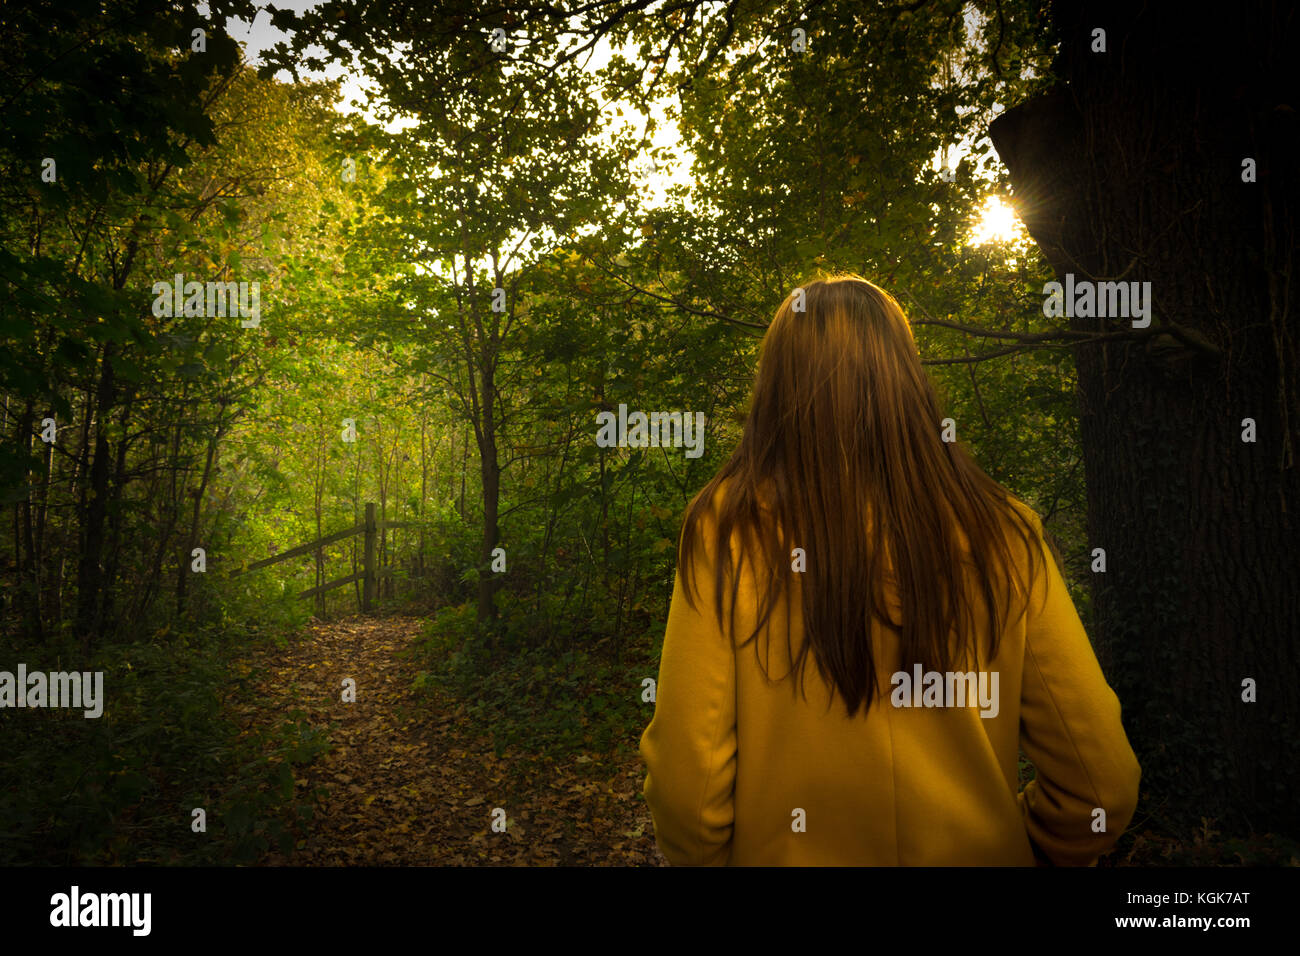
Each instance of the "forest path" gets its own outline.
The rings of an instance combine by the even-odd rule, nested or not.
[[[412,690],[417,665],[402,653],[417,640],[426,622],[421,617],[357,617],[310,625],[287,647],[262,649],[245,664],[258,677],[255,710],[244,710],[247,720],[271,727],[297,709],[314,729],[323,731],[333,747],[309,764],[293,767],[298,800],[309,800],[318,787],[312,819],[292,856],[271,853],[262,862],[267,865],[661,865],[647,808],[638,796],[644,773],[635,755],[614,760],[604,755],[574,755],[559,761],[546,757],[528,761],[508,749],[498,758],[490,739],[472,732],[456,699]],[[506,832],[493,832],[493,809],[505,809]],[[355,703],[342,702],[345,677],[356,681]]]

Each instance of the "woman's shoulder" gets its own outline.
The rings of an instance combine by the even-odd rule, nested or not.
[[[692,520],[714,525],[724,513],[734,515],[741,511],[752,509],[766,515],[775,514],[776,493],[775,484],[769,479],[754,485],[746,484],[734,475],[716,476],[696,494],[686,509],[686,517]]]
[[[1010,508],[1020,515],[1035,531],[1041,534],[1043,529],[1041,517],[1030,505],[1013,495],[1007,495],[1006,501]]]
[[[725,525],[727,545],[733,564],[743,552],[748,552],[756,537],[764,535],[780,527],[772,484],[753,486],[734,476],[717,476],[697,493],[687,506],[683,515],[682,534],[688,547],[681,554],[702,559],[710,565],[718,558],[721,533]]]

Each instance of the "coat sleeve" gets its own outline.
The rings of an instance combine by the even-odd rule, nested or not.
[[[1094,865],[1100,855],[1113,845],[1133,818],[1137,803],[1140,767],[1122,726],[1120,702],[1106,681],[1061,574],[1041,535],[1041,524],[1034,518],[1046,562],[1045,573],[1038,578],[1029,607],[1022,689],[1020,735],[1022,749],[1035,766],[1036,776],[1018,796],[1029,836],[1046,857],[1055,865]]]
[[[687,602],[679,569],[675,581],[661,657],[653,719],[642,736],[640,750],[647,769],[644,794],[652,816],[657,844],[665,857],[673,865],[726,865],[730,858],[734,816],[733,794],[737,756],[735,656],[729,636],[724,634],[713,615],[713,569],[701,562],[696,578],[704,594],[696,594],[696,608]]]

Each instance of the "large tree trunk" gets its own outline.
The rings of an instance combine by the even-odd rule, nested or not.
[[[1187,10],[1177,22],[1142,5],[1053,3],[1059,50],[1056,90],[1007,112],[989,130],[1012,179],[1021,218],[1060,277],[1151,282],[1151,326],[1181,326],[1173,335],[1136,332],[1134,340],[1078,345],[1076,352],[1089,510],[1089,547],[1106,549],[1106,573],[1094,573],[1095,641],[1144,769],[1142,816],[1177,825],[1211,818],[1232,827],[1295,832],[1300,769],[1296,730],[1300,685],[1296,640],[1300,627],[1300,480],[1292,458],[1300,419],[1289,276],[1299,275],[1296,250],[1298,125],[1293,58],[1300,21],[1287,9],[1251,2],[1217,16]],[[1128,319],[1062,319],[1082,331],[1132,329]],[[1245,680],[1258,682],[1258,703],[1243,702]],[[1256,161],[1258,182],[1243,182],[1243,160]],[[1254,419],[1258,440],[1243,442],[1243,419]],[[1105,53],[1092,51],[1095,27],[1106,30]]]

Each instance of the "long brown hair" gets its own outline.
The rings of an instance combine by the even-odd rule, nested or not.
[[[759,596],[755,628],[745,642],[758,638],[783,593],[801,605],[804,639],[796,655],[791,646],[790,601],[785,602],[791,667],[802,675],[810,648],[821,675],[842,696],[850,715],[870,707],[878,686],[871,634],[877,620],[898,634],[906,668],[918,663],[945,672],[972,653],[977,664],[975,597],[980,597],[987,613],[990,660],[997,654],[1006,611],[1016,605],[1008,528],[1015,526],[1029,556],[1022,595],[1032,594],[1035,561],[1043,558],[1033,511],[980,469],[957,443],[942,440],[939,401],[922,365],[908,320],[894,298],[860,276],[835,275],[806,284],[783,301],[765,335],[747,421],[739,447],[687,508],[677,554],[687,598],[695,606],[695,561],[701,549],[713,553],[717,619],[734,638],[735,617],[723,612],[728,580],[733,609],[745,560],[755,569]],[[886,578],[895,585],[902,619],[895,621],[884,598]],[[793,548],[803,548],[806,570],[792,570]],[[1006,599],[995,598],[996,582],[1006,583]]]

